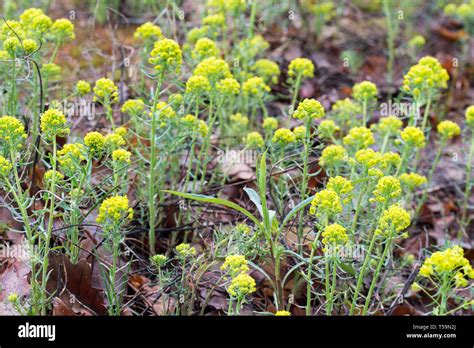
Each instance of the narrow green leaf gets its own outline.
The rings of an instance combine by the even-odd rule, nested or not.
[[[260,198],[256,191],[251,188],[244,187],[244,189],[243,189],[247,194],[252,202],[254,203],[258,210],[263,220],[263,215],[262,206]]]
[[[284,227],[301,209],[305,208],[308,204],[310,204],[313,199],[313,197],[308,197],[303,201],[296,205],[287,215],[283,221],[280,227],[280,232]]]
[[[231,208],[241,213],[246,216],[250,219],[260,228],[262,228],[261,222],[251,213],[247,210],[232,202],[227,200],[213,197],[200,194],[192,194],[186,193],[170,190],[163,190],[162,192],[169,193],[181,197],[198,201],[206,203],[210,203],[214,204],[221,205]]]

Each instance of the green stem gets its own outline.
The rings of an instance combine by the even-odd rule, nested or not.
[[[163,78],[163,72],[162,72],[157,82],[153,100],[151,127],[150,132],[150,173],[148,184],[148,198],[149,220],[149,248],[151,255],[155,255],[155,246],[156,242],[155,229],[156,214],[155,199],[155,186],[156,164],[156,143],[155,139],[156,127],[156,113],[159,93],[161,86]]]
[[[356,287],[351,305],[349,314],[352,315],[354,314],[355,306],[356,306],[360,291],[362,285],[366,270],[370,260],[372,252],[374,248],[378,235],[374,232],[371,238],[371,241],[368,249],[361,269],[357,280]],[[381,209],[382,213],[385,209],[387,203],[385,202]]]
[[[298,75],[295,83],[294,88],[292,100],[290,114],[291,116],[295,110],[296,102],[298,95],[301,82],[301,75]]]
[[[257,0],[252,0],[251,15],[250,13],[249,26],[248,37],[249,39],[253,36],[255,20],[257,12],[257,8],[258,2]]]
[[[57,147],[56,137],[53,135],[52,143],[53,145],[52,174],[50,190],[50,195],[51,199],[49,213],[49,218],[48,225],[44,247],[44,251],[42,273],[42,286],[45,290],[47,281],[49,260],[50,242],[52,234],[53,224],[54,219],[55,199],[56,181]],[[45,297],[42,303],[42,315],[46,315],[46,300]],[[43,295],[46,296],[45,292]]]
[[[307,274],[307,279],[306,300],[307,298],[306,305],[306,316],[310,316],[311,314],[311,303],[312,299],[311,290],[311,282],[312,268],[314,255],[316,247],[312,244],[308,267]]]
[[[447,141],[443,139],[440,144],[440,146],[437,152],[431,168],[429,173],[428,180],[427,179],[428,185],[427,184],[423,191],[423,194],[417,206],[415,213],[416,217],[418,215],[421,209],[421,208],[426,200],[429,186],[432,180],[434,172],[440,159],[441,154],[442,150],[445,146]]]
[[[301,202],[306,198],[306,194],[308,183],[308,161],[309,153],[310,131],[310,127],[311,119],[308,118],[305,125],[306,129],[304,144],[303,161],[303,173],[301,187]],[[302,243],[303,231],[303,224],[304,210],[302,209],[299,214],[298,227],[297,235],[298,239],[298,249],[301,256],[303,249]]]
[[[387,239],[385,247],[382,254],[373,277],[371,283],[364,307],[363,311],[363,315],[366,315],[368,310],[375,287],[377,283],[378,278],[379,274],[387,256],[388,252],[391,248],[394,229],[392,228],[391,227],[390,233]]]
[[[423,132],[424,133],[426,126],[428,118],[430,111],[432,101],[432,97],[429,93],[427,103],[424,111],[424,115],[423,117],[421,129]]]
[[[472,186],[470,180],[471,182],[472,166],[472,161],[474,157],[474,131],[471,137],[471,143],[470,150],[466,165],[466,180],[464,196],[462,211],[462,223],[467,226],[468,221],[467,216],[467,210],[468,202]]]
[[[365,127],[367,122],[367,100],[364,100],[363,103],[363,113],[362,126]]]
[[[336,285],[337,267],[337,259],[335,255],[332,255],[333,259],[332,268],[332,274],[331,287],[329,292],[329,296],[327,300],[327,315],[330,316],[332,315],[332,311],[334,302],[334,294]],[[329,273],[328,276],[329,278]]]

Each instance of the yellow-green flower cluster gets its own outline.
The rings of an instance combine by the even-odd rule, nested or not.
[[[245,143],[248,148],[263,148],[265,144],[264,140],[261,134],[256,131],[255,131],[248,133],[245,140]]]
[[[401,184],[407,188],[411,191],[415,188],[420,186],[426,183],[427,181],[426,177],[418,174],[416,173],[403,173],[399,178]]]
[[[263,52],[269,48],[270,44],[260,35],[256,35],[251,38],[243,39],[239,44],[239,49],[242,53],[244,55],[249,58],[252,58]]]
[[[128,151],[123,149],[117,149],[112,152],[112,160],[117,163],[120,164],[130,164],[131,162],[131,152]]]
[[[66,122],[66,118],[64,114],[60,110],[54,109],[49,109],[41,115],[41,120],[40,127],[46,139],[50,140],[54,137],[58,136],[62,137],[67,135],[70,131],[69,127],[67,127]]]
[[[81,162],[85,160],[86,149],[83,144],[79,143],[72,143],[68,144],[65,144],[62,149],[58,151],[57,156],[58,154],[58,160],[59,164],[63,167],[64,172],[66,172],[69,176],[74,173],[74,172],[79,166]]]
[[[421,95],[427,95],[439,89],[443,89],[447,88],[447,81],[449,80],[449,76],[446,70],[441,65],[437,59],[432,57],[427,56],[420,59],[418,63],[410,68],[408,72],[404,76],[404,82],[402,88],[403,91],[412,95],[417,98]]]
[[[296,139],[301,140],[305,139],[307,130],[306,126],[302,125],[303,126],[298,126],[293,129],[293,132],[296,138]]]
[[[94,97],[94,101],[98,101],[102,103],[114,103],[118,102],[119,97],[118,96],[118,88],[113,81],[107,78],[101,78],[96,81],[93,90],[95,94]]]
[[[337,166],[341,164],[347,160],[347,152],[345,148],[339,145],[330,145],[323,149],[319,162],[320,165],[324,167],[329,166]]]
[[[400,135],[403,140],[407,146],[412,147],[421,148],[425,147],[425,137],[421,129],[412,126],[408,126],[402,131],[401,131]]]
[[[142,99],[128,99],[123,105],[120,112],[134,116],[136,116],[144,112],[145,108],[145,105]]]
[[[330,1],[326,1],[328,2],[323,2],[312,4],[310,9],[318,18],[318,20],[324,19],[324,21],[328,21],[336,15],[336,10],[334,2]]]
[[[149,63],[153,65],[156,71],[160,74],[166,72],[174,72],[179,73],[181,69],[182,63],[182,52],[177,42],[170,39],[165,38],[156,42],[153,49],[150,53]]]
[[[103,151],[105,143],[105,138],[101,133],[94,131],[86,134],[84,138],[84,144],[88,147],[91,154],[96,155],[100,154]]]
[[[76,84],[75,89],[76,93],[80,96],[84,96],[89,93],[90,93],[91,89],[91,87],[89,83],[83,80],[79,80]]]
[[[391,135],[396,135],[401,128],[403,124],[403,123],[398,117],[394,116],[388,116],[380,119],[378,123],[374,128],[376,128],[383,137]]]
[[[206,7],[212,12],[228,12],[234,15],[239,13],[245,11],[246,7],[246,0],[208,0],[206,3]]]
[[[210,30],[210,26],[203,26],[201,27],[197,27],[193,28],[187,32],[186,37],[187,42],[191,43],[192,44],[196,43],[198,40],[207,36]]]
[[[75,39],[74,26],[72,22],[67,19],[57,19],[52,25],[50,29],[50,33],[49,34],[53,41],[58,43],[62,43],[74,40]]]
[[[288,69],[288,74],[291,78],[295,79],[300,78],[300,79],[313,78],[314,76],[314,64],[309,59],[305,58],[294,58],[290,63]]]
[[[401,162],[401,158],[399,154],[395,152],[387,152],[382,155],[380,160],[381,166],[383,169],[387,169],[391,166],[393,167],[397,167],[400,163]]]
[[[46,79],[50,79],[51,80],[60,78],[61,74],[61,67],[53,63],[45,63],[47,64],[43,64],[42,69],[43,74]]]
[[[225,17],[223,14],[219,13],[215,13],[204,17],[202,21],[203,25],[207,25],[212,28],[214,29],[221,28],[225,27]]]
[[[206,77],[197,75],[194,75],[190,77],[186,83],[186,93],[192,95],[201,96],[206,94],[211,88],[210,84],[207,78]]]
[[[273,136],[272,141],[272,142],[284,145],[291,144],[289,143],[295,142],[296,138],[295,134],[290,130],[286,128],[281,128],[276,130]]]
[[[158,268],[162,268],[167,262],[168,261],[168,257],[166,255],[160,254],[156,254],[150,258],[151,262]]]
[[[467,28],[471,33],[473,29],[469,27],[472,26],[472,22],[474,21],[474,3],[472,0],[469,2],[465,2],[458,5],[454,3],[449,3],[445,6],[444,10],[445,14],[451,16],[455,16],[463,22]]]
[[[328,225],[322,233],[322,243],[326,246],[330,246],[334,247],[343,245],[348,242],[348,236],[344,227],[339,224],[335,223],[334,224]]]
[[[271,83],[275,84],[278,83],[278,79],[280,75],[280,69],[277,63],[271,60],[267,59],[258,59],[252,67],[252,71],[254,71],[256,75],[262,78],[267,83]]]
[[[343,139],[344,144],[352,147],[356,149],[361,149],[366,148],[374,143],[374,138],[372,133],[369,128],[363,127],[353,127],[349,132]]]
[[[44,181],[47,186],[51,186],[53,180],[53,176],[54,176],[56,185],[61,184],[64,180],[64,175],[58,171],[53,170],[49,170],[45,172],[43,178]]]
[[[127,134],[127,128],[123,127],[125,126],[120,126],[115,129],[114,133],[119,135],[123,137]]]
[[[5,157],[0,155],[0,176],[4,177],[8,177],[11,172],[12,168],[12,165],[10,161],[5,158]]]
[[[426,43],[426,39],[421,35],[416,35],[411,39],[409,40],[408,45],[409,47],[414,48],[418,48],[423,47]]]
[[[437,130],[443,140],[446,140],[451,139],[459,135],[460,135],[461,131],[459,126],[455,123],[451,121],[447,120],[440,122],[437,127]]]
[[[265,131],[270,132],[278,128],[278,121],[276,118],[272,117],[265,117],[263,121],[262,126]]]
[[[468,260],[464,256],[464,251],[460,246],[456,245],[443,251],[438,251],[434,253],[428,258],[425,261],[420,269],[419,274],[424,277],[436,276],[441,278],[445,275],[452,276],[454,273],[454,279],[457,287],[464,287],[468,285],[466,277],[472,279],[474,278],[474,271]]]
[[[213,57],[205,59],[199,63],[196,67],[194,71],[194,75],[202,76],[206,77],[210,81],[211,85],[215,85],[218,81],[223,79],[232,77],[228,64],[223,60],[219,58]]]
[[[234,298],[242,298],[249,294],[250,294],[256,291],[256,283],[254,279],[249,275],[245,273],[241,273],[234,278],[233,278],[230,285],[227,290],[230,296]]]
[[[23,123],[16,118],[12,116],[2,116],[0,119],[0,143],[1,143],[8,148],[15,149],[21,148],[23,142],[27,137]]]
[[[238,234],[242,234],[246,235],[250,234],[251,230],[249,226],[247,224],[243,223],[238,223],[235,227],[235,229]]]
[[[184,98],[182,94],[178,93],[172,93],[168,98],[168,104],[172,105],[175,109],[178,109],[179,106],[182,105]]]
[[[400,183],[398,179],[392,176],[386,176],[379,179],[376,188],[373,192],[374,196],[374,200],[378,202],[387,202],[400,196],[402,192]]]
[[[3,42],[3,46],[4,50],[8,53],[10,57],[15,57],[19,53],[20,53],[21,48],[21,44],[18,38],[16,37],[9,37]]]
[[[25,51],[26,54],[30,54],[34,52],[38,49],[38,42],[32,39],[26,39],[21,43],[23,43],[23,47]]]
[[[144,42],[145,43],[157,41],[163,38],[163,36],[162,31],[160,27],[150,22],[146,22],[137,28],[134,34],[134,39],[140,42]]]
[[[359,101],[362,102],[366,102],[376,98],[378,93],[378,92],[377,88],[375,84],[369,81],[363,81],[353,86],[353,95],[354,99]]]
[[[379,227],[375,233],[382,234],[386,234],[392,229],[397,232],[401,232],[409,226],[411,222],[409,213],[404,209],[398,205],[394,204],[387,209],[383,212],[379,222]]]
[[[248,264],[247,266],[247,261],[243,255],[230,255],[226,257],[226,258],[220,269],[224,271],[228,271],[231,277],[233,278],[238,275],[238,274],[247,272],[249,269]]]
[[[341,176],[335,176],[337,177],[333,177],[329,178],[329,180],[327,184],[326,188],[335,192],[340,196],[349,195],[351,194],[353,190],[353,186],[350,180],[347,179]]]
[[[160,102],[156,104],[156,109],[159,114],[159,117],[162,119],[169,119],[167,120],[174,118],[176,115],[176,113],[171,106],[170,106],[165,102]]]
[[[126,143],[124,138],[120,135],[116,133],[112,133],[105,136],[104,139],[105,140],[104,145],[105,149],[106,149],[110,152],[112,152],[117,149],[124,145]]]
[[[293,114],[293,117],[301,120],[316,119],[322,118],[325,114],[324,108],[318,100],[312,99],[305,99],[301,102],[300,102],[296,110]]]
[[[275,316],[291,316],[291,313],[289,311],[283,310],[279,310],[281,311],[277,311],[275,314]]]
[[[360,105],[356,104],[352,99],[347,98],[336,101],[332,106],[330,110],[338,114],[341,114],[352,115],[360,113],[361,111]]]
[[[472,105],[468,107],[465,112],[466,124],[469,127],[474,129],[474,105]]]
[[[19,29],[30,32],[33,35],[38,37],[46,33],[50,28],[52,24],[52,20],[48,16],[44,14],[42,10],[37,8],[29,8],[24,11],[20,16],[20,24],[19,28],[13,28],[15,31]]]
[[[196,43],[194,48],[192,52],[192,58],[198,61],[200,61],[207,58],[214,57],[219,57],[220,53],[219,49],[217,47],[216,43],[212,40],[208,38],[200,38]]]
[[[189,114],[185,116],[183,116],[180,121],[192,130],[197,130],[199,134],[203,137],[207,136],[208,131],[208,127],[206,123],[202,120],[197,119],[194,115]]]
[[[334,136],[334,134],[340,130],[340,127],[336,125],[336,123],[332,120],[324,120],[319,124],[318,128],[318,132],[319,136],[323,139],[329,139]]]
[[[117,195],[112,197],[105,199],[102,203],[99,209],[99,213],[96,220],[98,224],[107,225],[114,227],[119,224],[120,224],[125,220],[129,220],[133,219],[133,209],[129,207],[129,202],[127,196],[121,196]]]
[[[176,247],[176,251],[179,256],[185,258],[193,256],[197,255],[196,254],[196,250],[195,248],[190,246],[190,244],[186,243],[182,243],[177,246]]]
[[[238,113],[231,115],[229,118],[233,126],[237,126],[239,128],[246,128],[248,125],[249,121],[248,117],[241,114],[241,113]]]
[[[6,20],[1,24],[0,29],[0,40],[3,41],[11,37],[15,37],[17,36],[13,33],[15,32],[20,38],[24,38],[27,36],[26,35],[23,28],[21,23],[17,21],[13,20]]]
[[[360,164],[367,168],[371,168],[376,166],[381,160],[382,156],[379,152],[373,151],[375,150],[368,148],[370,149],[363,149],[356,152],[355,156],[355,160]]]
[[[11,293],[10,293],[7,298],[10,303],[17,303],[19,301],[19,297],[18,293],[13,293],[15,292]]]
[[[254,96],[261,97],[263,96],[265,92],[270,92],[270,89],[271,90],[269,86],[265,84],[264,80],[260,77],[252,77],[243,83],[242,88],[243,94],[246,96]]]
[[[341,203],[340,196],[334,191],[330,189],[325,189],[316,193],[311,203],[310,212],[311,214],[319,216],[324,216],[329,217],[341,213],[343,209]]]
[[[231,96],[238,95],[240,91],[240,85],[238,81],[233,78],[225,78],[216,83],[216,87],[219,93],[223,96]]]

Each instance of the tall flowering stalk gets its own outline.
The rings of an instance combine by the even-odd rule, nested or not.
[[[32,274],[30,278],[31,313],[35,315],[41,314],[42,307],[42,303],[45,297],[43,296],[39,276],[38,266],[40,255],[34,253],[39,249],[35,248],[36,241],[40,238],[39,234],[35,232],[31,219],[28,212],[28,208],[31,202],[27,192],[22,189],[22,182],[18,174],[20,160],[19,159],[20,150],[23,148],[25,139],[27,138],[24,125],[17,119],[11,116],[2,116],[0,119],[0,144],[3,155],[0,155],[0,184],[5,191],[12,194],[15,202],[19,210],[31,255],[29,260]],[[13,171],[13,179],[11,178]]]
[[[156,220],[156,212],[155,199],[156,193],[155,189],[156,185],[156,167],[157,163],[156,148],[156,142],[157,114],[159,99],[159,95],[164,79],[166,73],[180,73],[182,62],[182,53],[178,44],[174,41],[170,39],[163,39],[156,42],[153,49],[150,54],[149,61],[154,67],[157,74],[157,78],[151,111],[150,144],[150,163],[148,183],[148,198],[149,220],[149,246],[150,252],[153,256],[155,253],[156,235],[155,237]]]
[[[107,251],[111,253],[112,257],[111,264],[101,263],[101,269],[104,277],[106,288],[106,293],[108,301],[108,309],[109,315],[119,316],[121,312],[121,306],[122,296],[117,291],[116,276],[119,269],[121,268],[119,263],[120,259],[120,245],[123,240],[123,236],[121,232],[122,226],[133,218],[133,209],[129,207],[129,203],[127,197],[117,195],[104,200],[99,209],[99,213],[96,220],[102,227],[104,235],[104,246]]]
[[[413,283],[412,290],[415,294],[421,290],[432,300],[431,305],[434,307],[432,313],[435,315],[448,315],[453,313],[457,310],[473,304],[472,300],[458,299],[461,304],[456,308],[449,310],[449,306],[448,302],[450,298],[456,297],[456,292],[469,287],[470,279],[474,279],[474,271],[468,259],[464,257],[464,250],[458,244],[441,251],[434,252],[431,256],[426,259],[420,268],[418,276],[419,282]]]
[[[426,127],[433,99],[439,92],[442,89],[446,89],[449,76],[447,72],[442,66],[437,59],[429,56],[427,56],[420,59],[418,63],[410,68],[408,72],[404,76],[404,82],[401,90],[406,93],[412,96],[417,114],[413,117],[411,125],[416,126],[418,121],[419,109],[421,106],[425,105],[424,113],[421,124],[421,129],[424,133]]]
[[[104,106],[106,114],[107,119],[111,124],[113,130],[115,130],[115,122],[114,122],[112,105],[118,102],[119,99],[118,94],[118,88],[113,81],[107,78],[102,78],[97,80],[93,89],[94,93],[94,101],[100,102]]]
[[[303,160],[303,170],[300,195],[302,200],[306,199],[308,182],[308,161],[311,142],[310,137],[312,122],[317,119],[322,118],[325,114],[325,110],[319,101],[312,99],[304,99],[298,106],[297,110],[293,113],[293,117],[302,120],[305,126],[304,138],[303,145],[304,143]],[[301,211],[299,215],[298,228],[298,243],[300,252],[302,252],[303,219],[304,213]]]
[[[378,91],[376,85],[369,81],[364,81],[353,86],[353,96],[355,100],[359,102],[362,107],[362,126],[365,128],[369,119],[368,114],[368,109],[371,105],[376,99]]]
[[[57,171],[57,136],[64,136],[68,134],[70,130],[66,124],[66,119],[64,115],[61,111],[54,109],[48,109],[41,117],[41,124],[40,124],[45,140],[52,143],[53,150],[52,154],[51,163],[52,168],[49,183],[50,184],[48,197],[49,203],[49,216],[47,226],[46,234],[43,247],[44,247],[42,265],[42,287],[45,289],[48,277],[49,254],[53,225],[55,205],[55,197],[57,181],[60,177]],[[41,311],[42,315],[46,315],[47,307],[46,298],[44,298],[42,302],[42,307]],[[46,296],[45,290],[44,295]]]
[[[290,114],[292,114],[295,108],[299,90],[302,82],[306,79],[314,77],[314,65],[310,59],[304,58],[296,58],[291,61],[288,68],[289,82],[292,86],[293,92],[290,109]]]
[[[381,217],[378,223],[378,227],[373,234],[361,269],[357,281],[349,314],[353,315],[357,304],[364,277],[365,277],[368,265],[373,255],[372,256],[376,241],[382,238],[385,242],[385,246],[382,255],[377,264],[377,267],[373,276],[370,287],[363,310],[363,314],[364,316],[367,312],[372,299],[372,295],[382,267],[391,248],[393,241],[397,233],[402,231],[410,225],[410,218],[408,212],[396,205],[391,205],[388,209],[384,210],[387,202],[385,200],[382,206],[383,212]]]

